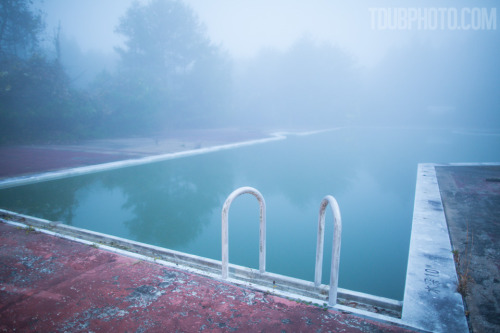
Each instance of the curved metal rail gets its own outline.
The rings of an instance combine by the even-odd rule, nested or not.
[[[334,229],[331,268],[329,290],[329,306],[335,306],[337,301],[340,254],[341,238],[341,231],[342,227],[340,211],[337,201],[333,196],[327,195],[321,202],[319,214],[316,255],[315,274],[314,287],[319,288],[321,284],[324,243],[325,214],[327,206],[330,204],[334,219]],[[261,274],[265,273],[266,247],[266,208],[264,199],[262,195],[257,189],[250,187],[241,187],[232,192],[225,201],[222,211],[222,278],[227,280],[229,268],[228,239],[228,215],[230,206],[236,197],[246,193],[249,193],[255,196],[259,202],[260,208],[260,235],[259,258],[259,270]]]
[[[232,192],[225,201],[222,211],[222,279],[228,279],[228,266],[229,262],[228,257],[228,216],[230,205],[235,198],[245,193],[249,193],[255,196],[259,202],[260,208],[260,235],[259,258],[259,269],[260,273],[265,273],[266,247],[266,208],[264,199],[261,193],[253,187],[241,187]]]
[[[336,200],[333,196],[329,195],[322,200],[319,213],[316,256],[315,275],[315,282],[314,280],[315,287],[319,287],[321,284],[323,258],[324,238],[325,214],[326,207],[330,204],[334,219],[334,227],[331,269],[329,295],[329,305],[334,306],[337,301],[337,292],[338,286],[339,266],[342,224],[340,212],[338,204]]]

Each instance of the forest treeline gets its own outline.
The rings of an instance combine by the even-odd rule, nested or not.
[[[63,64],[65,55],[61,46],[61,27],[56,31],[49,46],[42,39],[45,26],[42,13],[34,10],[31,1],[5,0],[0,3],[0,142],[69,141],[92,137],[113,136],[150,135],[176,127],[203,126],[215,126],[216,113],[226,110],[230,80],[229,63],[222,51],[210,42],[203,27],[189,7],[178,1],[153,1],[145,6],[135,2],[121,19],[115,31],[125,37],[125,47],[117,48],[120,58],[115,70],[99,72],[85,88],[74,84]]]
[[[403,47],[395,48],[374,68],[361,68],[355,59],[336,46],[304,37],[284,51],[264,50],[252,59],[245,61],[232,60],[221,46],[211,41],[204,26],[189,6],[174,0],[153,0],[147,3],[134,2],[120,20],[114,32],[124,37],[124,45],[116,47],[118,58],[112,68],[93,72],[83,85],[69,65],[88,60],[63,36],[64,27],[59,27],[48,38],[42,12],[35,9],[31,0],[1,0],[0,5],[0,143],[64,142],[97,137],[156,136],[175,128],[198,128],[234,126],[292,129],[297,128],[320,128],[350,125],[412,126],[449,127],[453,126],[496,127],[500,126],[500,66],[496,65],[500,57],[498,31],[464,34],[450,42],[435,46],[425,41],[413,40]]]

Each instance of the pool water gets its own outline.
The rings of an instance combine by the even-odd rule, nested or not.
[[[6,209],[72,225],[218,260],[221,260],[221,210],[226,197],[239,186],[256,187],[265,197],[267,208],[267,271],[313,281],[318,213],[321,200],[327,194],[333,195],[339,203],[343,224],[339,287],[401,300],[403,296],[410,236],[417,164],[427,162],[443,163],[462,162],[500,162],[499,133],[463,132],[447,130],[378,129],[364,128],[359,129],[345,129],[304,136],[291,136],[283,140],[101,172],[0,190],[0,207]],[[229,213],[229,262],[258,269],[259,223],[259,205],[254,196],[246,194],[234,200]],[[328,283],[333,227],[331,212],[327,209],[323,283]]]

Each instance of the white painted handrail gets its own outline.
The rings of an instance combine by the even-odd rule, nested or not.
[[[332,252],[332,256],[329,293],[329,305],[332,306],[336,305],[337,299],[338,280],[339,272],[339,265],[342,227],[340,211],[337,201],[333,196],[328,195],[322,200],[319,213],[316,256],[315,275],[315,287],[319,287],[321,284],[323,258],[324,238],[325,214],[326,207],[330,204],[334,219],[334,228]]]
[[[228,279],[228,266],[229,262],[228,255],[228,216],[230,205],[235,198],[245,193],[249,193],[255,196],[259,202],[260,208],[260,235],[259,258],[259,269],[260,273],[265,273],[266,247],[266,210],[264,198],[260,192],[254,188],[250,187],[241,187],[231,193],[226,200],[223,206],[222,213],[222,279]]]

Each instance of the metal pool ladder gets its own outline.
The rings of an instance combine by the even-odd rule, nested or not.
[[[321,284],[324,238],[325,215],[326,207],[330,204],[334,219],[334,232],[330,280],[328,306],[336,306],[337,298],[339,267],[341,236],[341,217],[339,207],[335,198],[328,194],[321,202],[319,214],[317,239],[315,273],[314,287],[319,290]],[[230,194],[224,203],[222,211],[222,279],[227,279],[229,270],[228,237],[228,215],[230,206],[234,199],[243,194],[248,193],[254,195],[258,200],[260,207],[260,231],[259,260],[259,272],[261,276],[265,276],[266,252],[266,208],[265,201],[261,193],[257,189],[250,187],[240,187]]]
[[[315,271],[315,279],[314,283],[316,288],[319,288],[321,284],[323,258],[324,240],[325,212],[329,203],[330,205],[334,219],[334,228],[331,264],[329,296],[329,305],[332,306],[336,305],[338,285],[339,267],[341,236],[342,227],[340,211],[337,201],[333,196],[327,195],[321,202],[319,215],[317,241]]]
[[[259,234],[260,234],[259,257],[259,271],[261,274],[265,273],[266,249],[266,208],[264,199],[261,193],[257,190],[251,187],[240,187],[231,193],[226,200],[223,206],[222,213],[222,279],[228,279],[228,264],[229,266],[228,257],[228,215],[230,206],[234,199],[242,194],[249,193],[255,196],[259,202],[260,208],[260,229]]]

